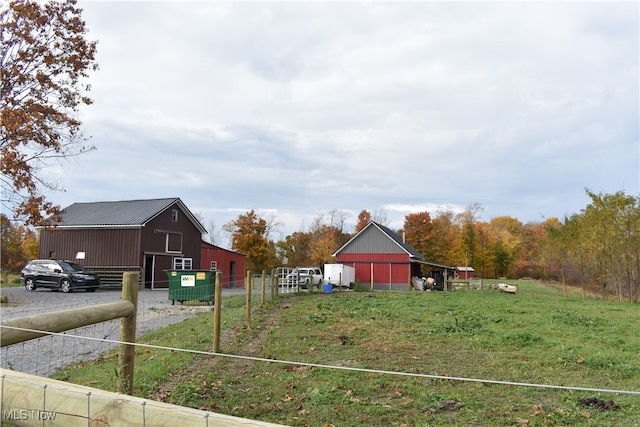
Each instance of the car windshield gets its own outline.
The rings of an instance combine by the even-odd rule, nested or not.
[[[80,265],[75,263],[69,262],[59,262],[60,265],[65,272],[80,272],[84,271],[84,268]]]

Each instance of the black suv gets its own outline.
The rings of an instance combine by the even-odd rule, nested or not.
[[[20,281],[28,291],[35,291],[38,287],[49,288],[53,290],[59,290],[65,293],[71,292],[76,289],[84,289],[88,292],[92,292],[99,288],[100,282],[99,276],[95,273],[88,272],[80,265],[76,263],[68,261],[48,260],[34,260],[29,262],[21,271]]]

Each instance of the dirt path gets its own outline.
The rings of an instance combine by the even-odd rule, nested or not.
[[[277,322],[281,309],[285,309],[290,301],[283,300],[267,312],[259,312],[253,316],[255,320],[258,316],[264,316],[264,320],[260,324],[248,329],[244,324],[227,329],[221,337],[221,346],[226,352],[239,355],[259,357],[267,339],[268,332]],[[223,365],[228,370],[241,371],[246,361],[241,359],[213,356],[202,356],[197,358],[191,366],[178,372],[173,372],[168,376],[170,380],[159,386],[156,392],[149,394],[147,398],[159,401],[167,401],[174,388],[186,381],[191,381]],[[258,322],[254,321],[253,326]]]

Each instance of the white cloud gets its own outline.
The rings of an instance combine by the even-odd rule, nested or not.
[[[80,2],[92,38],[99,38],[98,55],[101,70],[91,77],[93,104],[80,115],[98,151],[50,174],[59,178],[67,193],[51,193],[52,201],[65,205],[78,201],[180,196],[192,210],[211,216],[220,225],[251,209],[276,209],[287,233],[308,226],[317,214],[335,209],[351,212],[386,210],[396,227],[407,213],[446,207],[456,211],[476,202],[485,206],[484,218],[507,215],[528,221],[580,211],[588,202],[583,189],[639,194],[638,9],[637,3],[461,2],[250,2]]]

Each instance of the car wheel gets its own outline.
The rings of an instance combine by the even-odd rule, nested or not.
[[[64,293],[68,293],[72,291],[71,281],[70,283],[69,279],[63,279],[60,284],[60,290]]]
[[[30,277],[26,277],[25,280],[25,289],[28,291],[35,291],[36,289],[35,281],[34,278]]]

